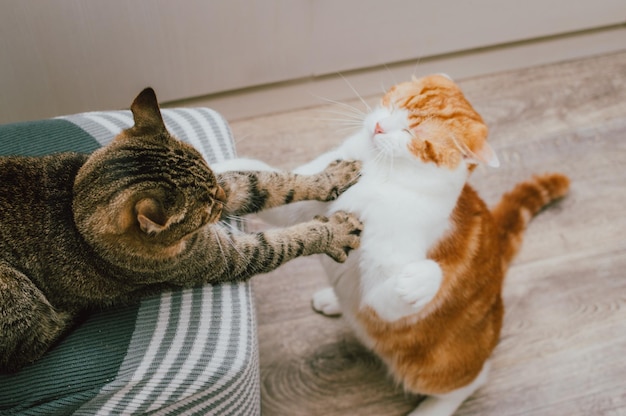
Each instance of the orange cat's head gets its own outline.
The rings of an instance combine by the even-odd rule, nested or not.
[[[482,163],[495,167],[499,165],[498,159],[487,142],[487,128],[482,118],[471,106],[456,83],[445,75],[431,75],[393,86],[383,97],[381,106],[370,114],[365,121],[366,128],[372,135],[373,144],[382,152],[392,153],[392,156],[404,156],[416,158],[425,163],[433,163],[440,167],[456,169],[463,160],[471,165]]]

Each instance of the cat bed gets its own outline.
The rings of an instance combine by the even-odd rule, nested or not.
[[[161,414],[260,415],[260,387],[255,313],[250,283],[207,286],[167,293],[145,299],[139,304],[100,312],[92,314],[40,360],[13,375],[0,375],[0,413],[4,415],[56,415]],[[0,155],[40,155],[64,151],[90,152],[110,142],[116,134],[133,123],[130,110],[86,113],[51,119],[0,126]],[[163,118],[170,132],[180,139],[190,143],[203,153],[209,164],[235,157],[234,142],[228,125],[218,113],[208,108],[183,109],[162,109]]]

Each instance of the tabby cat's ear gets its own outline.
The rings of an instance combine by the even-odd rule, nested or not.
[[[134,125],[129,131],[143,134],[160,133],[167,130],[166,129],[160,110],[155,92],[152,88],[145,88],[134,100],[130,108],[134,119]]]
[[[168,218],[159,202],[152,198],[144,198],[136,203],[135,208],[138,222],[142,231],[147,234],[156,234],[166,229],[167,228]]]

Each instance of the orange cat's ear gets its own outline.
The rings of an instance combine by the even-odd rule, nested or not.
[[[159,107],[156,95],[152,88],[146,88],[136,97],[131,106],[131,112],[132,112],[135,124],[130,130],[131,132],[152,133],[159,133],[166,130]]]
[[[452,136],[453,141],[462,154],[465,159],[478,164],[485,164],[488,166],[496,168],[500,166],[499,160],[497,156],[487,141],[483,141],[481,148],[473,151],[466,145]]]
[[[136,202],[135,209],[138,222],[142,231],[147,234],[156,234],[166,229],[167,225],[168,219],[160,203],[154,199],[150,198],[146,198]]]
[[[472,158],[481,163],[490,166],[488,167],[498,168],[500,165],[499,159],[490,145],[486,141],[481,148],[473,152],[470,151]]]

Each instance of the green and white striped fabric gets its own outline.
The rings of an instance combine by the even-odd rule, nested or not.
[[[259,372],[255,314],[250,283],[216,285],[165,293],[143,300],[140,304],[101,312],[92,315],[39,361],[13,375],[0,375],[0,415],[128,415],[132,414],[177,415],[260,415]],[[0,154],[39,155],[63,151],[89,152],[109,142],[122,129],[133,125],[130,111],[110,111],[78,114],[54,119],[0,126]],[[180,139],[189,142],[204,154],[209,164],[235,157],[234,145],[229,127],[219,114],[207,108],[183,109],[162,109],[164,120],[170,132]]]

